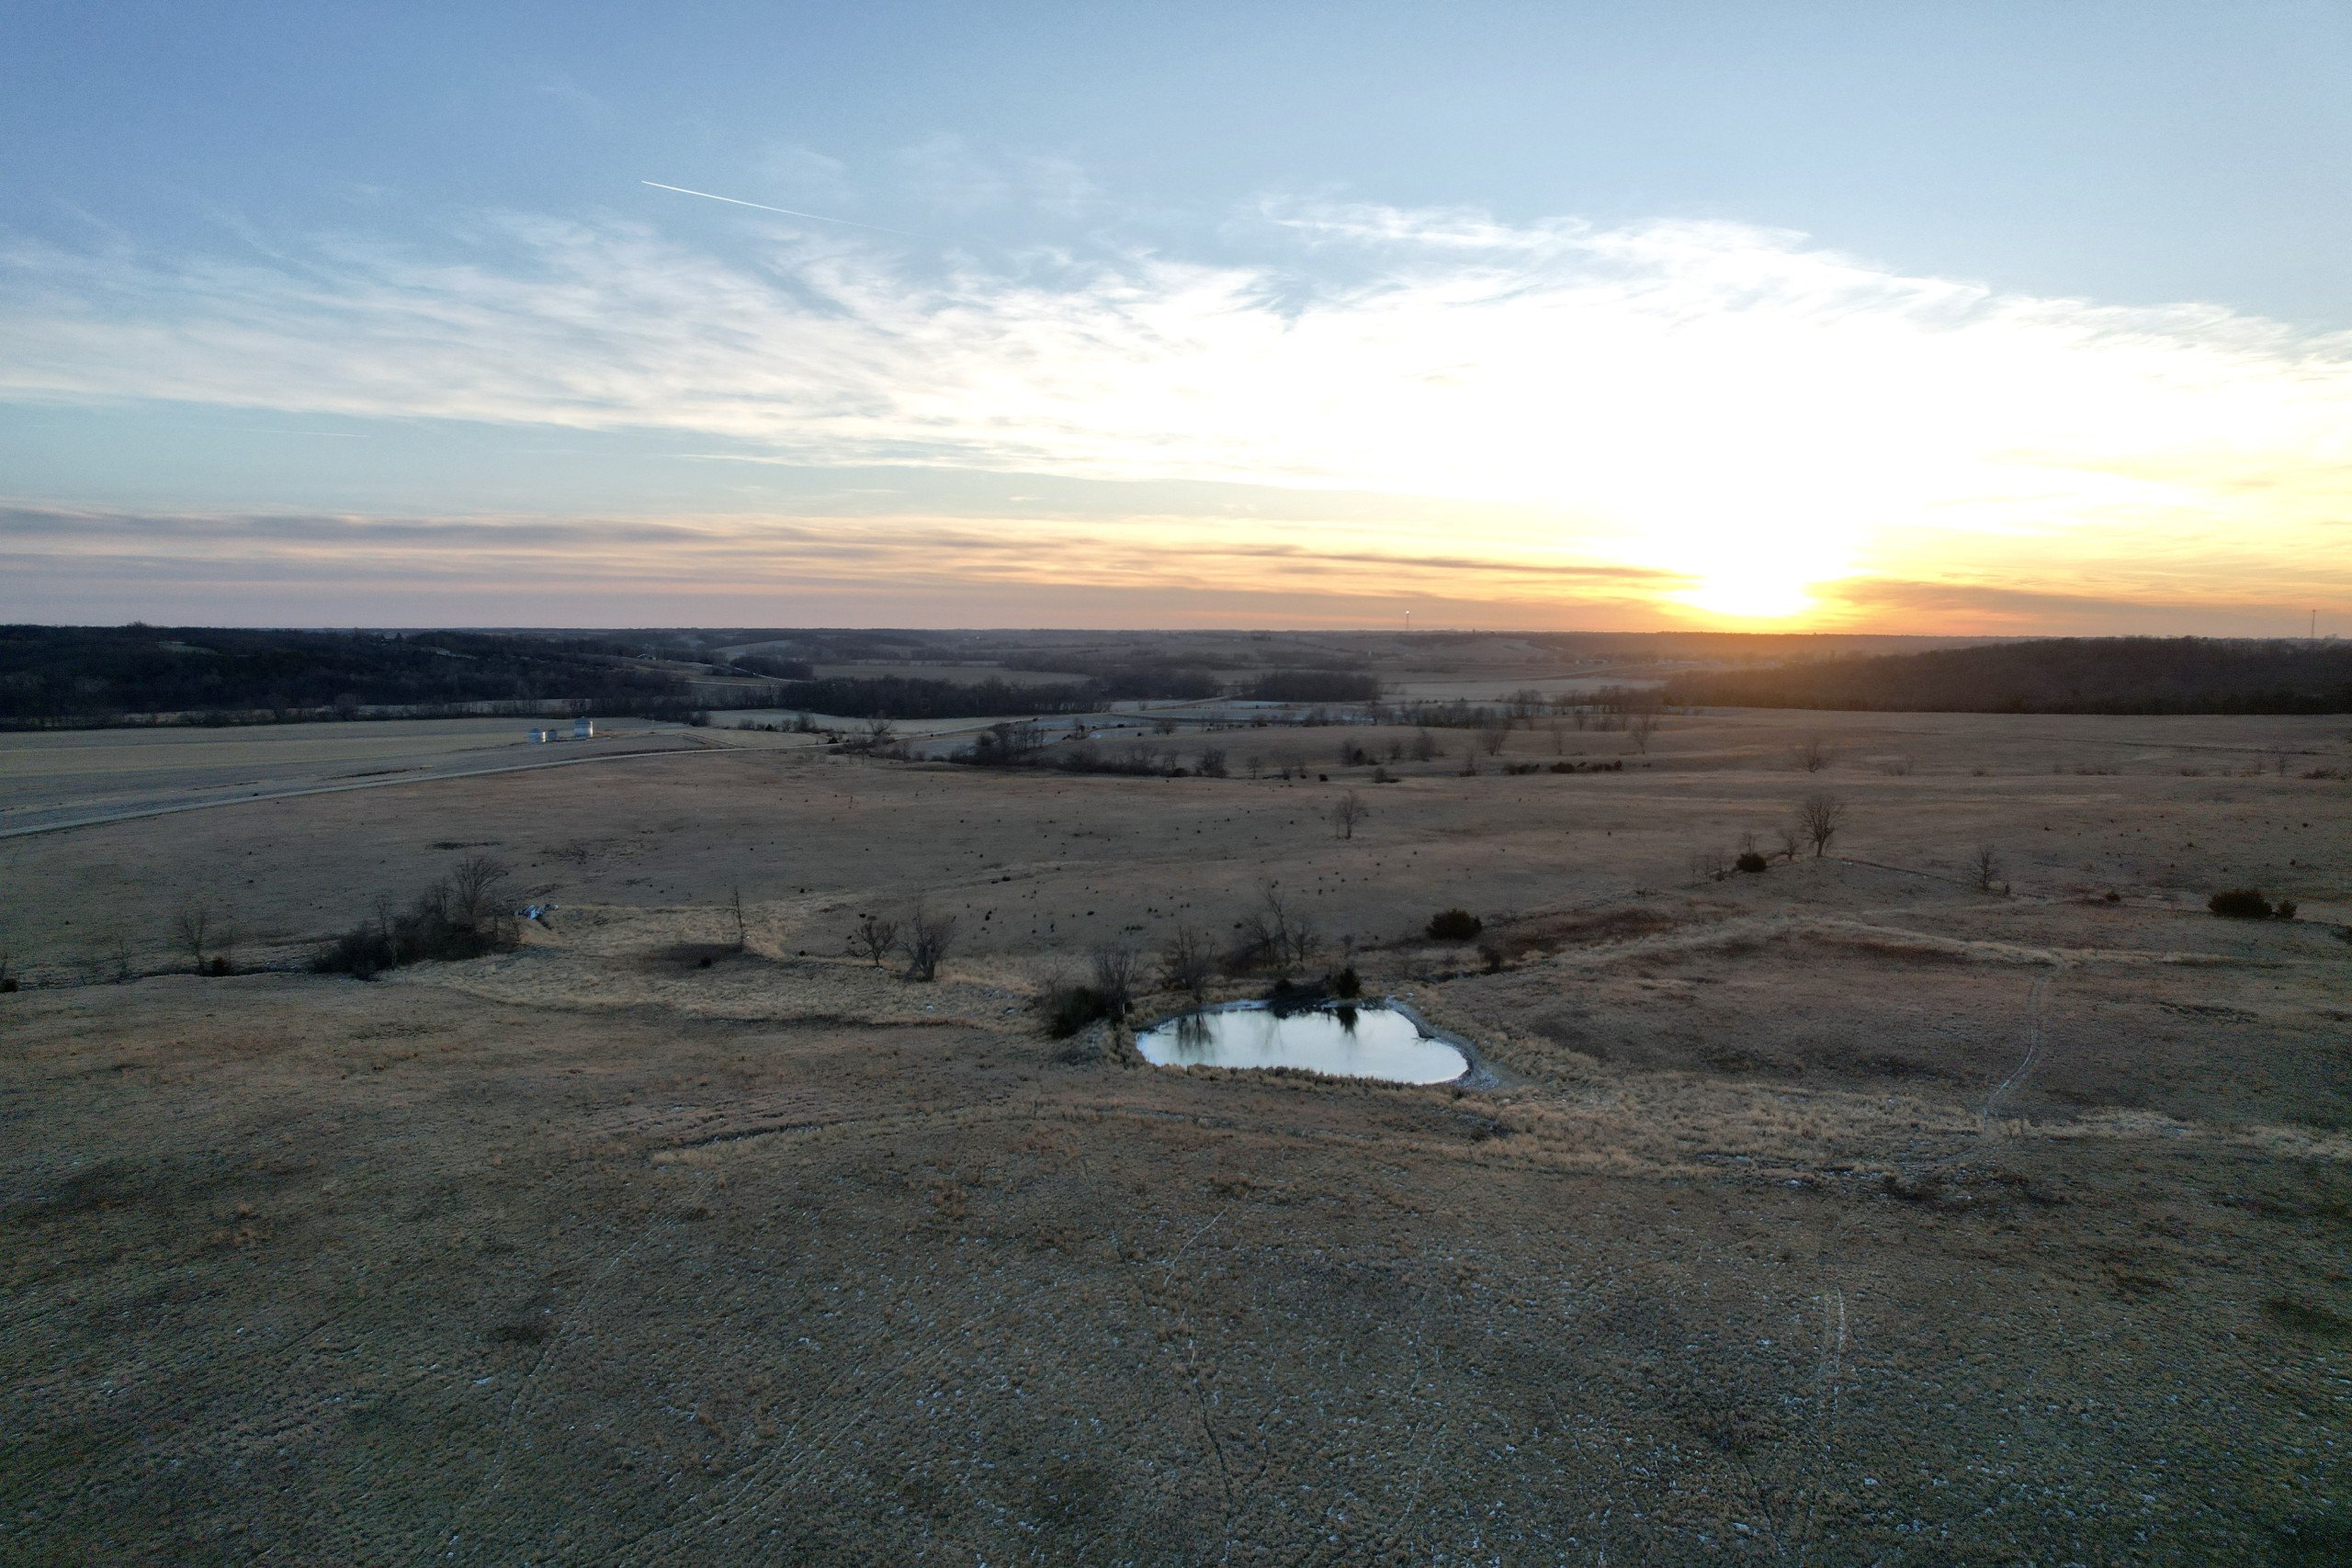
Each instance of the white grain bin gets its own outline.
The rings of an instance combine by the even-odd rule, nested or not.
[[[593,739],[594,735],[594,721],[591,718],[583,716],[575,719],[572,730],[572,739],[579,740]]]

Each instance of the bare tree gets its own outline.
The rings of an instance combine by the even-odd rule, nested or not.
[[[451,918],[458,924],[471,930],[482,930],[494,922],[504,902],[504,885],[511,872],[505,863],[488,855],[476,854],[462,860],[448,876],[447,883]]]
[[[1250,754],[1245,758],[1245,769],[1249,777],[1252,780],[1259,780],[1263,774],[1263,758],[1257,754]]]
[[[865,957],[878,968],[899,946],[899,926],[897,922],[868,914],[861,916],[849,939],[849,951],[853,955]]]
[[[1630,716],[1627,725],[1628,733],[1635,751],[1645,755],[1650,739],[1659,727],[1659,719],[1657,712],[1647,709],[1641,709]]]
[[[931,910],[923,897],[918,897],[910,913],[904,950],[909,963],[908,979],[924,982],[934,980],[940,964],[951,952],[958,922],[955,916]]]
[[[209,903],[198,900],[192,900],[182,905],[173,917],[171,931],[175,943],[189,959],[193,967],[200,974],[205,964],[213,914]]]
[[[1804,845],[1803,835],[1794,824],[1785,824],[1776,829],[1776,852],[1784,859],[1792,862],[1796,859]]]
[[[1411,744],[1411,755],[1414,760],[1426,762],[1437,757],[1441,752],[1433,734],[1426,728],[1417,728]]]
[[[1331,818],[1340,838],[1351,840],[1354,829],[1369,817],[1369,810],[1356,792],[1350,789],[1331,811]]]
[[[890,741],[896,735],[895,722],[888,717],[877,715],[866,719],[865,740],[869,747],[879,747]]]
[[[1498,756],[1507,742],[1511,727],[1508,716],[1489,716],[1480,725],[1480,742],[1488,756]]]
[[[730,886],[729,900],[728,907],[735,934],[735,947],[739,953],[747,949],[747,929],[740,885]]]
[[[1214,968],[1214,958],[1204,936],[1190,925],[1181,924],[1160,951],[1160,978],[1165,988],[1183,994],[1196,1005],[1204,999]]]
[[[1816,792],[1804,797],[1796,809],[1796,825],[1805,840],[1811,844],[1815,858],[1821,857],[1848,819],[1848,807],[1841,798],[1828,792]]]
[[[1993,890],[2001,874],[2002,863],[1996,847],[1985,843],[1977,848],[1970,869],[1978,889],[1988,892]]]
[[[1818,735],[1808,737],[1792,749],[1792,754],[1798,766],[1809,773],[1823,771],[1829,765],[1831,758],[1830,750],[1826,741]]]
[[[1143,971],[1143,953],[1133,945],[1116,944],[1096,947],[1091,953],[1091,986],[1112,1021],[1124,1021],[1132,1005]]]
[[[1195,770],[1199,776],[1209,778],[1224,778],[1227,776],[1228,767],[1226,751],[1221,748],[1204,748],[1200,754]]]
[[[1322,943],[1313,926],[1293,910],[1274,883],[1261,884],[1258,902],[1238,922],[1243,951],[1252,960],[1286,974],[1307,962]]]
[[[1566,720],[1556,714],[1548,722],[1548,728],[1552,740],[1555,756],[1565,756],[1566,750]]]

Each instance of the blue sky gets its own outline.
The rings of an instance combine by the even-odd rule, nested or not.
[[[2352,298],[2352,7],[2331,6],[277,6],[18,4],[0,20],[0,505],[1,615],[316,622],[869,619],[936,624],[1374,621],[1402,613],[1493,624],[1880,623],[1932,604],[1939,626],[2257,630],[2304,601],[2352,613],[2338,429]],[[1911,444],[1900,473],[1807,434],[1889,400],[1960,437]],[[2060,382],[2168,433],[2158,451],[2049,407],[2030,429],[1981,411]],[[1296,547],[1290,578],[1202,562],[1264,529]],[[647,572],[645,522],[674,528],[673,559],[724,536],[708,571]],[[1756,437],[1783,409],[1763,364],[1795,365],[1810,423]],[[413,545],[347,546],[361,522],[454,540],[425,570]],[[848,565],[804,553],[812,518],[873,542]],[[650,179],[849,220],[801,221],[648,187]],[[1674,493],[1655,505],[1609,459],[1632,443]],[[954,538],[1018,569],[924,570]],[[582,547],[529,553],[563,522]],[[1608,425],[1629,380],[1639,428]],[[2244,510],[2283,470],[2288,502]],[[1366,404],[1363,387],[1425,389]]]

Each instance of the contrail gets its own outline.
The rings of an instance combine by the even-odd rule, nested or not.
[[[863,222],[794,210],[714,194],[650,180],[641,180],[641,184],[657,188],[803,219],[857,227],[912,238],[921,237],[904,231]]]

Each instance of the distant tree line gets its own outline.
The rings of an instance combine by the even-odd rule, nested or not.
[[[632,662],[619,647],[592,640],[475,633],[380,633],[132,626],[114,627],[0,626],[0,724],[18,728],[82,724],[145,714],[211,715],[227,723],[257,714],[278,717],[333,716],[368,707],[453,708],[461,705],[573,703],[605,713],[662,716],[688,709],[687,688],[678,680]]]
[[[1101,694],[1089,682],[1045,685],[1017,685],[995,679],[971,683],[891,676],[861,678],[839,677],[786,682],[761,695],[761,702],[743,705],[772,705],[854,718],[933,719],[1084,712],[1101,705]]]
[[[2199,638],[2118,637],[2050,639],[1867,658],[1834,659],[1770,669],[1681,676],[1668,682],[1663,694],[1670,703],[1829,710],[2144,715],[2177,714],[2318,714],[2352,712],[2352,644]]]
[[[1377,700],[1382,693],[1378,677],[1368,674],[1330,671],[1284,670],[1261,674],[1245,689],[1245,695],[1255,700],[1292,703],[1364,703]]]

